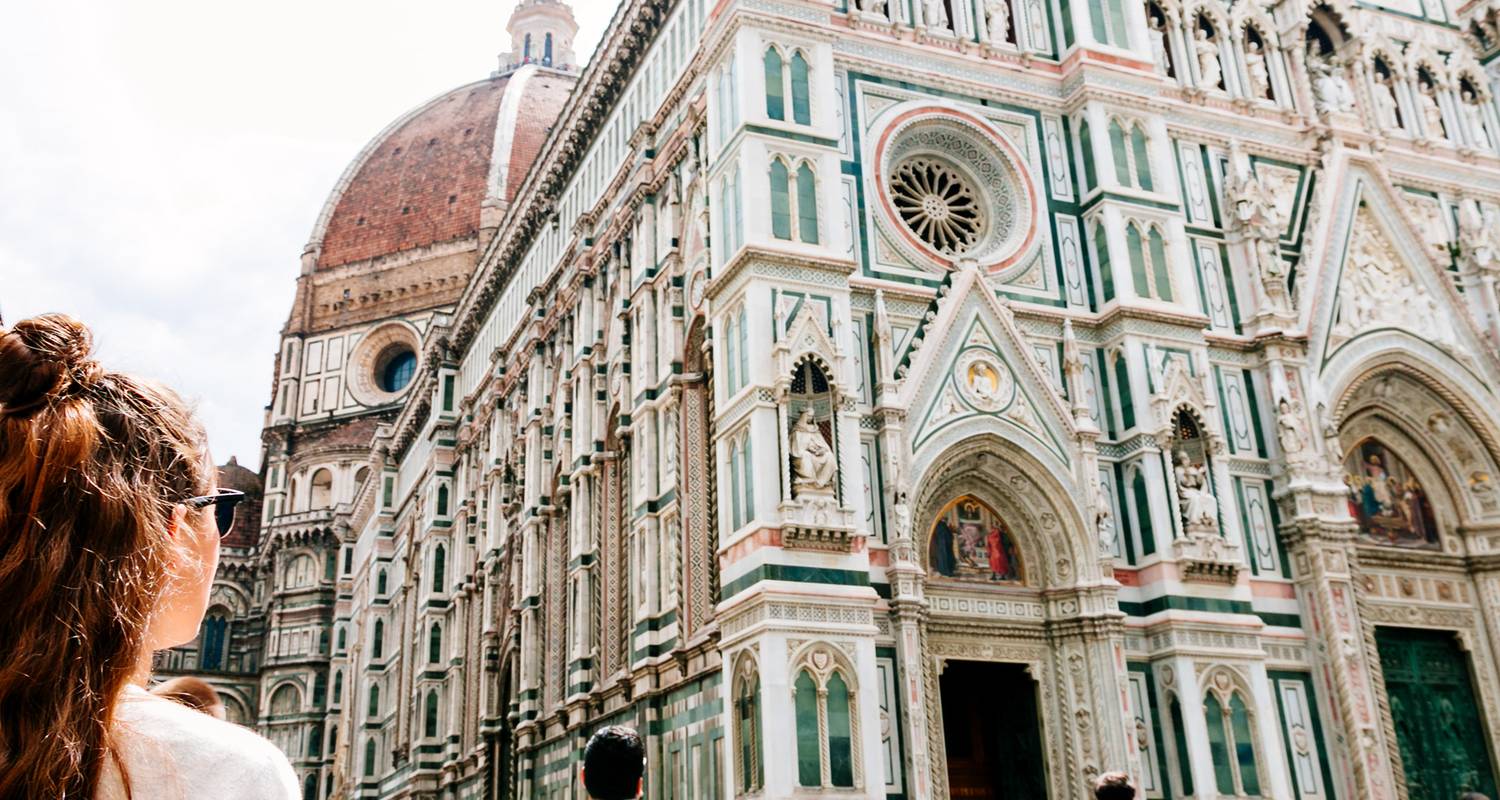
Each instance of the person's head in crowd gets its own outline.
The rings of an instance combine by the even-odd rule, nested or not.
[[[104,369],[93,357],[90,330],[72,317],[53,314],[26,319],[0,331],[0,596],[6,604],[0,623],[0,796],[93,798],[106,759],[119,750],[110,740],[116,704],[129,684],[145,684],[153,652],[193,640],[207,605],[223,527],[232,521],[232,493],[219,497],[204,430],[180,395],[163,385]]]
[[[631,800],[641,795],[645,762],[644,745],[638,733],[630,728],[616,725],[603,728],[592,735],[585,747],[581,778],[586,790],[593,800]]]
[[[1479,792],[1468,791],[1461,794],[1458,800],[1490,800],[1487,796]]]
[[[225,708],[221,698],[212,685],[202,679],[191,676],[180,676],[165,681],[155,686],[150,690],[152,694],[172,700],[221,720],[226,718]]]
[[[1137,792],[1131,784],[1128,773],[1121,771],[1107,772],[1100,776],[1095,783],[1094,794],[1096,800],[1134,800]]]

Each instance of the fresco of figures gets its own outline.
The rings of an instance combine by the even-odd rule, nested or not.
[[[1372,543],[1422,549],[1440,550],[1440,541],[1431,505],[1426,493],[1415,474],[1385,446],[1376,440],[1368,439],[1359,444],[1347,457],[1345,463],[1345,483],[1349,491],[1348,498],[1350,514],[1359,522],[1361,538]]]
[[[992,582],[1021,582],[1022,567],[1014,539],[1004,521],[986,503],[966,494],[947,505],[934,522],[929,542],[929,563],[933,574],[961,580]]]

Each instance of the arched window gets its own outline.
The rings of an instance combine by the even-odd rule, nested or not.
[[[1082,172],[1084,183],[1082,193],[1086,194],[1098,184],[1095,169],[1094,154],[1092,148],[1090,128],[1087,119],[1080,118],[1079,123],[1079,143],[1083,168]]]
[[[793,121],[798,124],[806,125],[810,124],[810,98],[809,65],[807,60],[801,51],[795,51],[792,57],[790,65],[790,77],[793,111]]]
[[[730,443],[729,460],[731,491],[731,531],[736,530],[741,526],[742,514],[741,480],[740,469],[740,449],[738,439]]]
[[[798,167],[796,174],[797,193],[796,198],[798,216],[797,220],[800,239],[803,243],[818,244],[818,233],[816,185],[812,169],[806,161]]]
[[[315,708],[322,709],[326,703],[327,683],[327,678],[326,674],[322,672],[317,672],[314,677],[312,701]]]
[[[1260,788],[1256,752],[1250,717],[1242,693],[1223,672],[1214,676],[1214,682],[1204,701],[1204,710],[1208,733],[1209,747],[1214,766],[1216,788],[1220,794],[1234,796],[1259,796]]]
[[[367,717],[370,721],[374,721],[378,719],[379,711],[379,685],[372,682],[368,694]]]
[[[199,656],[199,668],[204,671],[222,670],[228,637],[228,612],[220,606],[208,612],[203,621],[200,635]]]
[[[1128,49],[1129,43],[1122,0],[1099,0],[1088,4],[1093,35],[1096,42]]]
[[[436,690],[429,690],[425,701],[424,735],[430,738],[438,736],[438,726],[439,704],[438,694]]]
[[[339,729],[337,723],[329,726],[327,741],[328,739],[327,753],[332,754],[337,752],[337,742]]]
[[[377,619],[374,623],[371,649],[373,658],[382,658],[384,631],[384,627],[383,620]]]
[[[343,652],[346,648],[347,644],[346,628],[340,627],[338,631],[337,640],[337,648],[339,652]]]
[[[1130,169],[1129,156],[1126,145],[1124,129],[1118,120],[1111,120],[1108,126],[1112,157],[1117,182],[1124,186],[1133,186]]]
[[[1110,264],[1110,256],[1109,247],[1104,227],[1099,223],[1095,223],[1093,231],[1093,241],[1096,259],[1101,279],[1104,303],[1114,299],[1115,293],[1113,276]]]
[[[365,777],[372,777],[375,775],[376,763],[376,743],[374,737],[369,737],[366,741],[364,749],[364,766],[363,773]]]
[[[755,508],[753,484],[752,455],[752,447],[751,438],[748,431],[743,436],[741,454],[742,463],[739,471],[743,485],[743,507],[744,513],[740,525],[748,524],[755,517]]]
[[[813,650],[824,655],[816,659],[811,652],[801,659],[793,689],[793,703],[795,722],[798,784],[803,787],[824,788],[856,788],[864,782],[861,762],[853,745],[858,730],[854,688],[849,682],[853,673],[846,661],[824,646]]]
[[[322,751],[322,744],[323,736],[321,724],[314,724],[308,732],[306,755],[312,757],[320,755]],[[310,774],[308,778],[313,778]]]
[[[818,244],[816,182],[814,170],[808,161],[801,162],[795,170],[791,170],[786,161],[779,157],[772,160],[770,170],[772,233],[777,238],[787,240],[795,239],[812,244]]]
[[[300,690],[295,684],[288,682],[282,684],[272,693],[269,708],[271,717],[299,713],[302,709],[302,702]]]
[[[323,468],[314,472],[311,479],[310,500],[310,508],[315,510],[320,509],[331,508],[333,501],[333,495],[332,491],[333,477],[330,470]]]
[[[316,800],[317,785],[316,774],[310,772],[305,775],[303,786],[303,796],[304,800]]]
[[[523,45],[523,60],[529,61],[531,54],[531,33],[524,34]]]
[[[328,655],[329,645],[329,634],[328,630],[324,629],[319,632],[318,654]]]
[[[387,592],[387,574],[386,570],[382,569],[378,571],[376,591],[377,596],[384,596]]]
[[[341,669],[335,673],[333,685],[333,702],[337,704],[342,702],[343,675]]]
[[[742,304],[737,313],[738,322],[736,327],[737,341],[738,371],[739,380],[741,385],[747,384],[749,379],[748,366],[748,328],[747,311]]]
[[[738,344],[737,317],[730,315],[726,317],[724,340],[724,344],[726,356],[726,377],[727,393],[731,396],[737,392],[739,388],[737,369],[737,348]]]
[[[1135,291],[1140,298],[1152,298],[1170,302],[1172,298],[1171,284],[1165,252],[1165,241],[1160,231],[1154,224],[1147,235],[1143,237],[1140,227],[1132,221],[1126,227],[1126,241]]]
[[[434,621],[430,627],[428,660],[430,664],[437,664],[441,663],[442,638],[442,630],[439,622]]]
[[[783,66],[783,60],[779,50],[774,47],[768,47],[763,58],[764,77],[766,96],[766,114],[770,119],[779,120],[785,120],[785,108]]]
[[[1148,241],[1155,296],[1164,301],[1169,302],[1173,300],[1169,269],[1166,255],[1164,238],[1159,227],[1152,225],[1148,237]]]
[[[1147,146],[1147,139],[1144,129],[1139,123],[1131,127],[1131,150],[1134,161],[1136,179],[1136,185],[1144,191],[1153,191],[1153,183]]]
[[[544,43],[544,48],[543,63],[548,66],[552,65],[553,53],[553,36],[550,32],[545,34]]]
[[[304,553],[294,556],[286,565],[283,572],[283,589],[299,589],[314,585],[316,574],[316,562],[312,556]]]
[[[449,512],[449,489],[447,483],[440,483],[437,489],[436,496],[436,515],[442,517],[447,516]]]
[[[443,586],[445,582],[446,554],[446,549],[442,543],[438,543],[434,549],[433,564],[432,573],[433,577],[431,590],[436,593],[443,591]]]
[[[770,187],[772,232],[774,237],[788,240],[792,238],[792,229],[789,186],[789,172],[785,162],[779,159],[773,159],[770,164],[769,175]]]
[[[760,684],[754,659],[744,655],[736,671],[733,693],[734,713],[734,734],[737,746],[735,754],[736,785],[741,793],[759,792],[763,788],[762,739],[760,712]]]

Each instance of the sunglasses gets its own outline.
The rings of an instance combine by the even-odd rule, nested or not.
[[[220,488],[213,495],[188,498],[182,503],[192,508],[201,509],[210,505],[214,505],[216,524],[221,537],[225,536],[232,530],[235,517],[235,509],[238,503],[245,499],[245,493],[240,491]]]

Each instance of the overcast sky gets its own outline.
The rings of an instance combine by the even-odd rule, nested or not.
[[[143,2],[49,0],[10,5],[0,28],[0,310],[7,323],[48,310],[71,313],[92,326],[104,365],[165,380],[196,402],[220,463],[232,455],[251,468],[259,467],[259,437],[279,332],[289,310],[303,246],[332,185],[358,151],[391,120],[432,96],[489,74],[510,45],[504,27],[514,0],[430,0],[421,4],[388,0],[271,0],[250,4],[174,0]],[[588,57],[615,9],[615,0],[574,0],[579,59]]]

